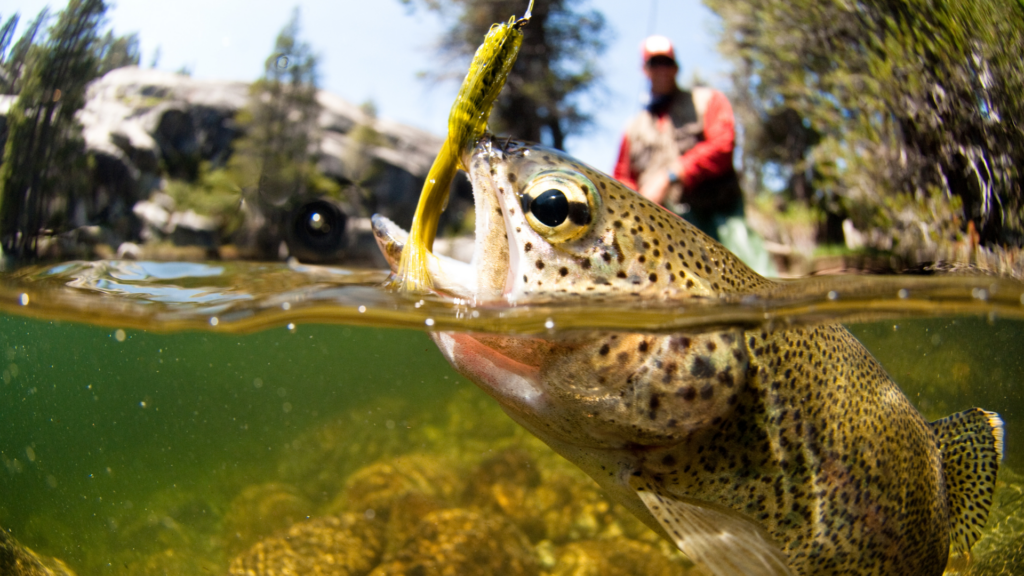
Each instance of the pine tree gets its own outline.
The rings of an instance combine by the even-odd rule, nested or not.
[[[20,260],[35,257],[39,234],[47,227],[54,225],[70,199],[85,192],[88,185],[88,167],[81,130],[73,115],[84,105],[86,84],[96,76],[98,31],[107,7],[103,0],[71,0],[50,30],[45,44],[28,46],[19,96],[8,116],[9,131],[0,172],[0,241],[6,254]]]
[[[305,197],[311,182],[317,179],[312,147],[319,141],[317,123],[321,108],[316,96],[318,80],[317,59],[308,43],[299,40],[299,12],[297,8],[278,36],[273,51],[266,60],[264,76],[252,85],[250,103],[238,116],[237,121],[246,135],[235,143],[235,152],[228,165],[241,188],[248,210],[258,213],[265,237],[281,238],[280,220],[290,206]],[[276,246],[263,246],[263,256],[276,256]]]
[[[113,31],[108,31],[100,43],[98,53],[100,59],[97,73],[100,77],[112,70],[128,66],[138,66],[141,60],[140,43],[137,33],[124,36],[114,36]]]
[[[606,48],[608,31],[603,15],[595,10],[584,11],[576,8],[585,3],[578,0],[551,0],[535,3],[530,24],[523,28],[524,40],[516,63],[490,116],[490,126],[494,132],[543,143],[562,149],[567,138],[582,134],[593,122],[592,114],[584,108],[582,97],[593,92],[600,84],[598,59]],[[451,70],[433,72],[434,78],[462,79],[472,56],[493,23],[507,21],[512,15],[521,16],[527,4],[524,0],[418,0],[428,8],[446,14],[457,12],[456,20],[442,36],[438,52],[457,63]],[[410,4],[416,0],[402,0]]]
[[[897,243],[915,232],[922,243],[942,241],[973,219],[987,243],[1024,243],[1024,187],[1020,166],[1024,166],[1024,126],[1018,120],[1024,112],[1024,5],[1017,0],[876,0],[854,3],[831,0],[704,0],[723,20],[721,48],[734,62],[737,112],[747,129],[745,161],[756,170],[762,167],[790,177],[790,194],[836,205],[863,223],[892,231]],[[802,195],[796,187],[801,178],[814,190]],[[914,218],[925,222],[929,232],[923,237]]]
[[[48,8],[44,8],[30,24],[17,43],[7,51],[20,18],[18,14],[11,16],[0,30],[0,93],[7,94],[16,94],[20,92],[20,81],[29,49],[34,44],[39,33],[49,18]]]

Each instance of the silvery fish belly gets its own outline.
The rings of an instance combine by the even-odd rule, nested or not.
[[[701,334],[584,333],[549,339],[488,334],[436,333],[434,339],[451,364],[497,400],[511,417],[592,476],[615,498],[709,572],[718,575],[844,574],[941,575],[951,551],[967,552],[986,521],[1002,449],[1002,425],[996,414],[975,408],[932,423],[926,422],[862,345],[839,324],[777,330],[736,328]],[[764,293],[776,285],[754,273],[720,245],[680,219],[595,170],[553,150],[519,142],[485,138],[463,160],[470,169],[476,204],[476,252],[472,266],[433,257],[428,268],[438,290],[478,302],[524,303],[542,299],[620,296],[678,299]],[[374,217],[377,240],[394,267],[406,235],[386,218]]]

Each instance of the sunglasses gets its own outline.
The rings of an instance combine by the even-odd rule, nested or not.
[[[666,56],[659,55],[651,58],[647,61],[646,66],[650,68],[655,67],[676,67],[677,65],[676,61],[670,57]]]

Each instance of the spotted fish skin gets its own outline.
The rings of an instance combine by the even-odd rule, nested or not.
[[[937,576],[944,571],[952,539],[960,538],[963,550],[978,536],[962,510],[976,510],[983,526],[1002,446],[998,418],[981,410],[965,414],[973,433],[953,422],[942,438],[964,438],[961,456],[991,472],[971,487],[949,490],[938,436],[861,344],[839,324],[785,329],[725,330],[701,334],[577,333],[548,338],[438,332],[433,338],[452,365],[492,395],[513,418],[589,474],[637,516],[715,574],[900,575]],[[464,287],[461,296],[515,303],[563,297],[592,298],[607,295],[679,299],[765,293],[775,286],[692,226],[593,169],[555,151],[521,143],[484,140],[463,163],[469,166],[477,204],[477,269],[475,285]],[[552,189],[567,196],[566,209],[546,207],[542,196]],[[379,239],[392,237],[379,226]],[[950,506],[950,491],[960,499]]]

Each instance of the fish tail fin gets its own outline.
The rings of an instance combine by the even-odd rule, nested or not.
[[[937,437],[942,460],[949,508],[951,551],[965,555],[979,538],[987,520],[992,505],[997,473],[1003,454],[1003,423],[998,414],[977,408],[973,408],[930,423]]]

